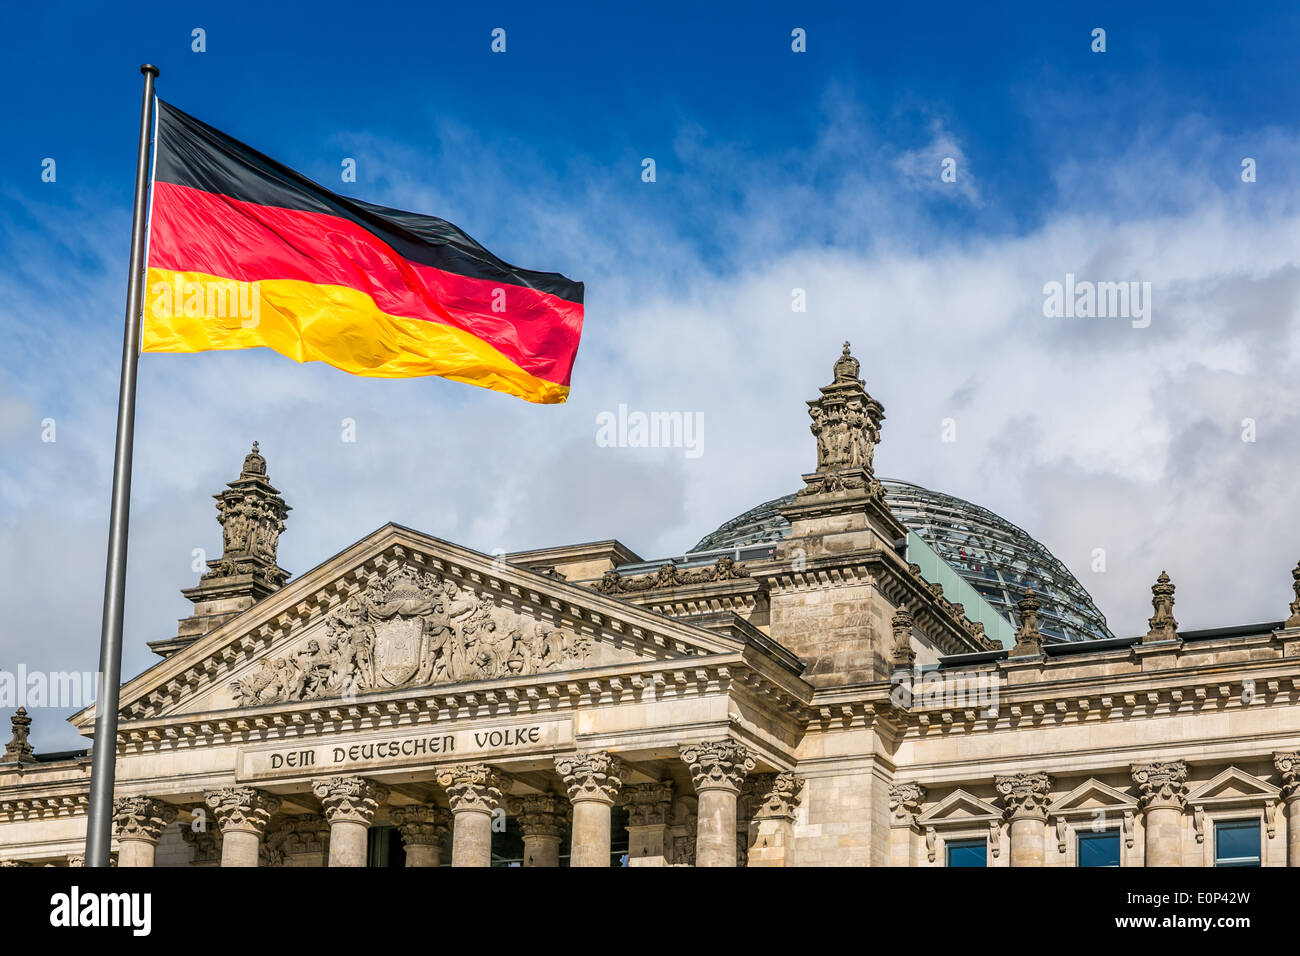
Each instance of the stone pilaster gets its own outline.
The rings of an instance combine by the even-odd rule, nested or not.
[[[1135,765],[1131,767],[1132,777],[1140,792],[1139,804],[1144,813],[1145,845],[1145,867],[1180,866],[1182,850],[1182,820],[1188,790],[1186,782],[1188,770],[1183,760]]]
[[[681,757],[689,766],[698,799],[697,816],[696,865],[702,867],[730,867],[736,864],[737,799],[743,782],[756,763],[753,753],[746,747],[729,739],[684,745],[680,749]]]
[[[502,799],[502,776],[494,769],[485,765],[462,764],[440,770],[437,775],[438,784],[446,791],[453,816],[452,847],[452,866],[491,867],[491,840],[493,815],[500,807]]]
[[[551,793],[525,795],[515,802],[514,809],[521,831],[524,847],[523,867],[559,867],[559,850],[566,822],[568,807],[560,796]]]
[[[1009,824],[1009,864],[1014,867],[1023,866],[1043,866],[1045,853],[1046,812],[1053,780],[1048,774],[1040,772],[995,776],[995,789],[1002,799]]]
[[[621,787],[625,768],[621,760],[608,752],[581,752],[573,755],[555,758],[555,766],[565,785],[573,808],[570,866],[609,866],[611,851],[611,809]]]
[[[451,827],[452,817],[450,810],[430,803],[391,808],[390,815],[392,822],[399,830],[405,851],[407,867],[436,867],[441,864],[442,852]]]
[[[283,850],[286,857],[293,858],[297,865],[324,866],[328,861],[330,837],[330,823],[323,814],[310,813],[286,817],[281,826],[285,836]]]
[[[628,815],[629,847],[629,866],[663,867],[669,865],[671,850],[669,828],[672,823],[673,786],[670,780],[631,786],[623,790],[622,801]]]
[[[330,826],[329,867],[366,867],[368,829],[380,804],[386,800],[388,791],[386,787],[359,776],[336,776],[312,781],[312,790],[322,805],[324,815]]]
[[[1300,866],[1300,752],[1281,752],[1273,754],[1274,764],[1282,779],[1282,794],[1286,810],[1287,836],[1287,866],[1292,867]],[[1300,586],[1300,575],[1296,581]]]
[[[195,830],[193,823],[180,826],[181,836],[192,852],[191,866],[220,866],[222,857],[222,842],[219,828],[204,826]]]
[[[261,841],[271,817],[280,810],[281,800],[273,795],[250,787],[229,787],[206,793],[205,802],[212,810],[222,834],[221,866],[226,867],[256,867],[259,863],[259,852]]]
[[[113,806],[113,829],[119,843],[119,865],[123,867],[153,867],[155,850],[163,831],[177,816],[177,808],[157,799],[146,796],[129,796],[115,799]]]
[[[793,866],[793,824],[804,781],[802,777],[792,772],[785,771],[777,773],[764,773],[751,776],[746,785],[752,795],[752,805],[746,865],[765,867]]]
[[[890,830],[890,848],[889,865],[905,867],[917,865],[916,855],[917,841],[913,839],[917,819],[922,811],[927,791],[921,784],[914,782],[902,782],[891,785],[889,792]]]

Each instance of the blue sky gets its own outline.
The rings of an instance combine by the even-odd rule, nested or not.
[[[888,409],[878,469],[989,506],[1043,540],[1094,594],[1117,634],[1145,629],[1151,581],[1166,566],[1179,587],[1177,617],[1189,629],[1284,617],[1296,547],[1300,325],[1300,86],[1293,76],[1300,12],[1291,4],[1013,4],[962,8],[811,4],[489,5],[326,3],[303,6],[243,3],[144,5],[135,13],[76,5],[10,5],[0,12],[7,133],[0,157],[0,574],[8,617],[0,629],[0,669],[84,669],[96,656],[141,61],[160,66],[160,96],[341,192],[449,218],[506,259],[587,282],[587,323],[569,405],[546,409],[441,380],[373,382],[259,352],[142,357],[124,673],[134,674],[155,660],[143,644],[175,633],[195,549],[220,546],[211,500],[257,438],[293,511],[280,563],[299,574],[390,519],[490,552],[617,536],[646,557],[679,552],[734,513],[794,489],[813,457],[804,404],[826,380],[842,339],[852,339],[869,389]],[[1152,326],[1046,320],[1041,287],[1067,274],[1154,284]],[[597,447],[594,418],[619,406],[703,413],[706,453]],[[78,738],[51,713],[37,715],[37,746],[77,746]],[[342,419],[358,421],[358,443],[339,442]],[[339,181],[342,158],[357,159],[357,183]],[[807,290],[808,313],[791,314],[792,289]],[[1257,161],[1258,182],[1241,182],[1242,158]],[[807,53],[790,51],[793,28],[807,30]],[[957,183],[939,181],[943,158],[956,160]],[[506,29],[506,54],[489,50],[494,27]],[[41,182],[43,158],[57,160],[57,182]],[[656,159],[657,182],[640,181],[643,158]],[[1106,29],[1106,53],[1090,51],[1093,28]],[[45,418],[57,422],[58,442],[39,441]],[[945,419],[957,422],[958,442],[938,440]],[[193,28],[206,30],[206,53],[191,52]],[[1258,422],[1258,440],[1240,439],[1245,418]]]

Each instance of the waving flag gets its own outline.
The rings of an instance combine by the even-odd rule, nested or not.
[[[503,262],[454,225],[439,218],[382,207],[334,194],[290,169],[158,99],[142,344],[147,352],[193,352],[266,346],[299,362],[322,361],[353,374],[389,378],[435,375],[511,394],[535,403],[565,402],[583,321],[583,285],[558,274],[524,270]]]

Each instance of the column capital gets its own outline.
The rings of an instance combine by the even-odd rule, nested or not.
[[[447,794],[452,812],[471,811],[492,813],[501,805],[503,779],[498,771],[486,765],[459,764],[437,771],[437,781]]]
[[[1027,772],[1007,775],[998,775],[994,777],[996,791],[1002,799],[1008,819],[1022,819],[1027,818],[1045,820],[1048,801],[1053,778],[1045,772]]]
[[[626,787],[622,794],[622,803],[628,814],[628,826],[666,826],[671,822],[673,786],[670,780],[662,782],[642,784]]]
[[[1169,808],[1181,810],[1185,807],[1188,789],[1186,782],[1188,771],[1184,760],[1131,765],[1131,775],[1140,792],[1139,803],[1143,810]]]
[[[800,801],[800,793],[805,779],[794,772],[784,771],[772,773],[762,773],[751,776],[745,785],[755,798],[751,813],[754,820],[780,819],[792,821]]]
[[[390,815],[393,823],[399,830],[404,847],[415,846],[441,846],[450,832],[451,814],[449,810],[433,804],[418,804],[391,808]]]
[[[388,788],[360,776],[333,776],[312,781],[312,791],[321,803],[325,817],[332,824],[336,822],[354,822],[369,826],[379,806],[388,796]]]
[[[205,793],[205,803],[211,808],[221,830],[242,830],[263,835],[270,818],[280,810],[281,800],[272,794],[250,787],[228,787]]]
[[[146,796],[129,796],[116,798],[113,804],[113,829],[119,840],[137,840],[157,844],[162,832],[177,816],[177,808],[158,799]]]
[[[538,836],[562,837],[569,808],[559,795],[551,793],[525,795],[512,802],[512,808],[517,818],[522,835],[526,838]]]
[[[626,766],[617,756],[605,751],[582,752],[555,758],[555,766],[566,787],[570,801],[594,800],[612,804],[622,786],[622,779],[626,772]]]
[[[899,782],[891,785],[889,792],[889,808],[895,825],[913,826],[921,812],[927,792],[925,787],[916,782]]]
[[[754,754],[745,746],[729,739],[706,741],[681,746],[679,750],[681,757],[689,766],[694,786],[697,791],[708,789],[727,789],[738,792],[747,774],[754,768],[756,761]]]
[[[1282,777],[1282,794],[1284,799],[1289,801],[1300,797],[1300,751],[1296,752],[1278,752],[1273,754],[1274,767]]]

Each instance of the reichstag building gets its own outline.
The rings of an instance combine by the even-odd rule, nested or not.
[[[1152,565],[1149,630],[1117,637],[1085,589],[1047,549],[1010,521],[963,500],[874,474],[873,458],[884,416],[847,344],[809,410],[817,463],[791,494],[741,513],[679,557],[645,560],[614,539],[493,557],[390,523],[292,581],[276,560],[289,509],[255,444],[238,475],[216,498],[223,553],[184,595],[194,607],[173,636],[150,644],[161,660],[121,687],[113,850],[116,866],[1300,866],[1300,569],[1277,568],[1279,621],[1186,631],[1175,618],[1175,582]],[[17,711],[0,764],[0,866],[82,866],[90,763],[88,752],[35,753],[28,739],[33,715]],[[93,734],[93,706],[70,719],[87,738]]]

